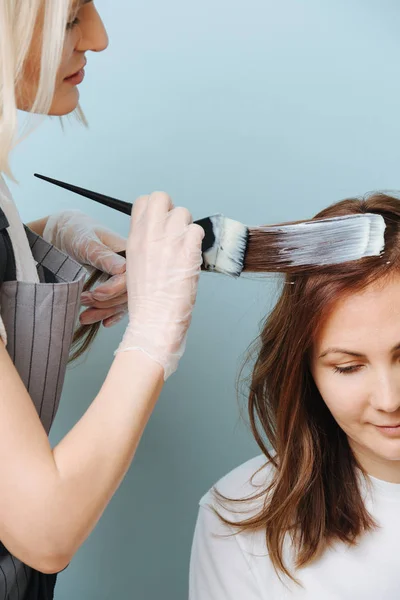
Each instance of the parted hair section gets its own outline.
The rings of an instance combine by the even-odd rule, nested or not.
[[[286,576],[301,584],[284,560],[284,541],[288,535],[296,551],[296,570],[314,562],[330,545],[340,542],[353,546],[361,536],[376,526],[362,499],[360,478],[366,475],[354,456],[345,433],[341,430],[323,401],[311,375],[310,360],[313,342],[325,319],[339,299],[361,291],[371,284],[383,284],[391,277],[400,274],[400,201],[394,194],[374,193],[361,198],[352,198],[338,202],[320,212],[315,218],[327,218],[368,212],[381,215],[385,222],[385,245],[382,254],[342,264],[319,267],[286,274],[279,299],[264,323],[259,337],[252,348],[251,376],[245,382],[248,399],[248,415],[253,436],[272,469],[272,479],[253,497],[260,502],[258,512],[245,516],[248,499],[231,499],[224,496],[215,488],[216,510],[222,520],[238,531],[263,530],[270,559],[279,576]],[[245,511],[240,522],[230,520],[224,509]]]

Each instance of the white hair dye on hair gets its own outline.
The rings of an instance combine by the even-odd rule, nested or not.
[[[18,142],[18,128],[16,94],[16,87],[21,79],[25,62],[28,56],[35,25],[42,9],[44,15],[40,78],[36,97],[30,110],[31,113],[48,114],[54,96],[57,73],[62,59],[62,55],[71,4],[71,0],[0,0],[0,172],[12,177],[9,162],[9,154]],[[79,111],[79,117],[84,122],[83,112]]]
[[[321,265],[338,264],[360,259],[364,257],[382,255],[384,248],[384,234],[386,227],[383,217],[377,214],[363,213],[310,221],[287,226],[281,228],[282,237],[277,244],[283,256],[290,257],[290,265]]]

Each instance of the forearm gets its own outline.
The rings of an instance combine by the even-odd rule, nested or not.
[[[158,398],[163,385],[163,369],[141,352],[137,351],[117,353],[109,373],[99,393],[84,416],[53,451],[54,458],[59,473],[57,499],[53,504],[55,512],[53,520],[56,527],[56,538],[60,540],[68,540],[67,554],[72,556],[88,536],[101,516],[112,496],[119,486],[130,465],[146,425]]]
[[[27,222],[27,226],[35,233],[40,236],[43,236],[43,233],[49,217],[47,216],[41,219],[28,223]]]
[[[101,390],[81,419],[59,444],[52,450],[31,400],[12,364],[4,345],[0,343],[0,408],[2,415],[0,445],[7,458],[0,466],[0,476],[3,483],[0,498],[0,539],[13,554],[27,564],[41,571],[59,571],[67,564],[94,527],[128,469],[146,424],[158,398],[163,384],[163,369],[140,351],[131,351],[117,354]]]

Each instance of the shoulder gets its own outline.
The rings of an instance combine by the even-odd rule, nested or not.
[[[200,500],[200,506],[205,508],[216,509],[221,515],[221,511],[228,519],[240,520],[250,513],[259,511],[264,501],[264,492],[273,478],[274,468],[264,455],[259,455],[247,461],[234,469],[219,480]],[[244,503],[230,502],[236,500],[244,500]],[[260,494],[261,496],[257,498],[253,498]]]
[[[272,480],[274,468],[264,455],[260,455],[242,464],[223,477],[202,497],[192,547],[190,576],[191,600],[199,600],[221,598],[229,598],[237,600],[259,600],[264,597],[264,590],[268,590],[272,597],[278,597],[280,590],[275,588],[276,582],[272,562],[268,560],[265,531],[261,528],[238,531],[235,527],[235,523],[257,514],[262,507],[265,496],[264,491]],[[217,492],[226,498],[233,500],[244,500],[244,502],[228,502],[218,497]],[[255,494],[260,496],[254,499]]]
[[[273,477],[274,468],[264,455],[259,455],[247,461],[234,469],[219,480],[216,483],[203,497],[200,501],[200,504],[204,504],[210,497],[214,490],[227,497],[234,499],[238,499],[253,496],[267,486]]]

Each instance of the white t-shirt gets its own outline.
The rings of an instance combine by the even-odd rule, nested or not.
[[[13,247],[16,265],[16,273],[18,281],[35,282],[39,282],[35,261],[31,252],[23,224],[14,201],[8,188],[2,176],[0,174],[0,206],[7,218],[9,223],[8,231]],[[0,335],[6,345],[7,338],[3,323],[0,317]]]
[[[211,490],[202,498],[193,542],[190,571],[190,600],[284,600],[288,599],[327,600],[400,600],[400,484],[392,484],[371,477],[372,491],[368,491],[364,483],[363,492],[367,508],[380,527],[372,532],[364,535],[355,548],[339,544],[324,553],[318,561],[294,573],[304,587],[299,587],[286,578],[283,584],[274,570],[268,556],[264,532],[247,532],[231,535],[233,530],[222,523],[212,510],[211,506],[218,508],[219,512],[233,521],[238,521],[258,511],[261,501],[253,502],[250,512],[239,514],[233,511],[243,510],[236,503],[233,510],[223,510],[217,505]],[[217,483],[216,488],[224,495],[233,498],[241,498],[255,494],[258,485],[265,486],[272,473],[272,467],[269,463],[250,483],[252,476],[266,461],[265,456],[259,456],[238,467]],[[288,543],[284,550],[284,557],[289,567],[293,567],[293,555]]]

